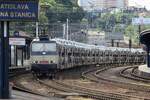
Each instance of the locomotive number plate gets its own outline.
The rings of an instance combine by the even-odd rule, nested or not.
[[[48,61],[40,61],[40,64],[48,64]]]

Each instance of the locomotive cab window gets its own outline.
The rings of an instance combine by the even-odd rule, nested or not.
[[[32,52],[43,52],[41,51],[50,52],[56,52],[56,43],[33,43],[32,46]]]

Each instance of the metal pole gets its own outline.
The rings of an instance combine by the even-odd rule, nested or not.
[[[11,66],[11,46],[9,46],[9,53],[10,61],[9,59],[10,63],[9,61],[9,66]]]
[[[10,61],[8,60],[10,60],[9,57],[9,22],[6,22],[2,21],[1,24],[1,35],[2,33],[1,40],[1,57],[0,62],[1,60],[0,64],[1,62],[0,67],[0,72],[1,70],[0,75],[0,99],[8,99],[9,97],[9,87],[8,74],[8,70]]]
[[[147,65],[150,69],[150,46],[147,46]]]
[[[119,47],[119,40],[117,43],[117,47]]]
[[[66,24],[63,24],[63,37],[65,40],[66,36],[65,38],[66,32]]]
[[[18,66],[18,49],[16,45],[15,48],[15,65]]]
[[[36,22],[36,38],[38,38],[38,33],[39,35],[38,31],[39,33],[38,29],[39,31],[38,22]]]
[[[114,40],[112,38],[112,44],[111,42],[113,48],[114,46]]]
[[[66,34],[66,38],[68,41],[68,33],[69,29],[68,22],[68,17],[67,20],[67,25]]]
[[[23,67],[24,61],[24,56],[23,47],[21,50],[21,58],[22,56],[21,60],[21,64]]]
[[[139,35],[141,32],[141,25],[139,25]],[[139,45],[140,47],[140,43],[139,41]]]
[[[129,47],[131,50],[132,46],[132,41],[130,37],[129,42]]]
[[[27,50],[27,44],[26,44],[24,49],[25,55],[24,59],[25,58],[27,61],[27,53],[28,55]]]
[[[141,25],[139,25],[139,35],[141,31]]]

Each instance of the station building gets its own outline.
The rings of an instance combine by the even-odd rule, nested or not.
[[[23,67],[27,67],[29,63],[30,53],[30,44],[32,40],[32,38],[24,32],[22,31],[15,31],[17,32],[14,32],[18,34],[13,34],[15,35],[9,37],[12,39],[21,39],[25,40],[24,43],[25,41],[25,45],[10,45],[10,59],[11,57],[10,63],[10,67],[11,65],[10,69],[14,69],[20,67],[20,68]],[[9,44],[11,41],[10,39]]]

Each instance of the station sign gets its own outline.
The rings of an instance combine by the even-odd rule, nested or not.
[[[140,17],[138,18],[132,18],[132,25],[149,25],[150,23],[150,18],[146,18]]]
[[[25,38],[9,38],[9,45],[20,45],[24,46],[25,44]]]
[[[105,39],[108,40],[124,40],[123,32],[109,32],[105,33]]]
[[[39,6],[39,0],[0,0],[0,21],[20,21],[18,20],[23,21],[36,21],[38,20]]]

